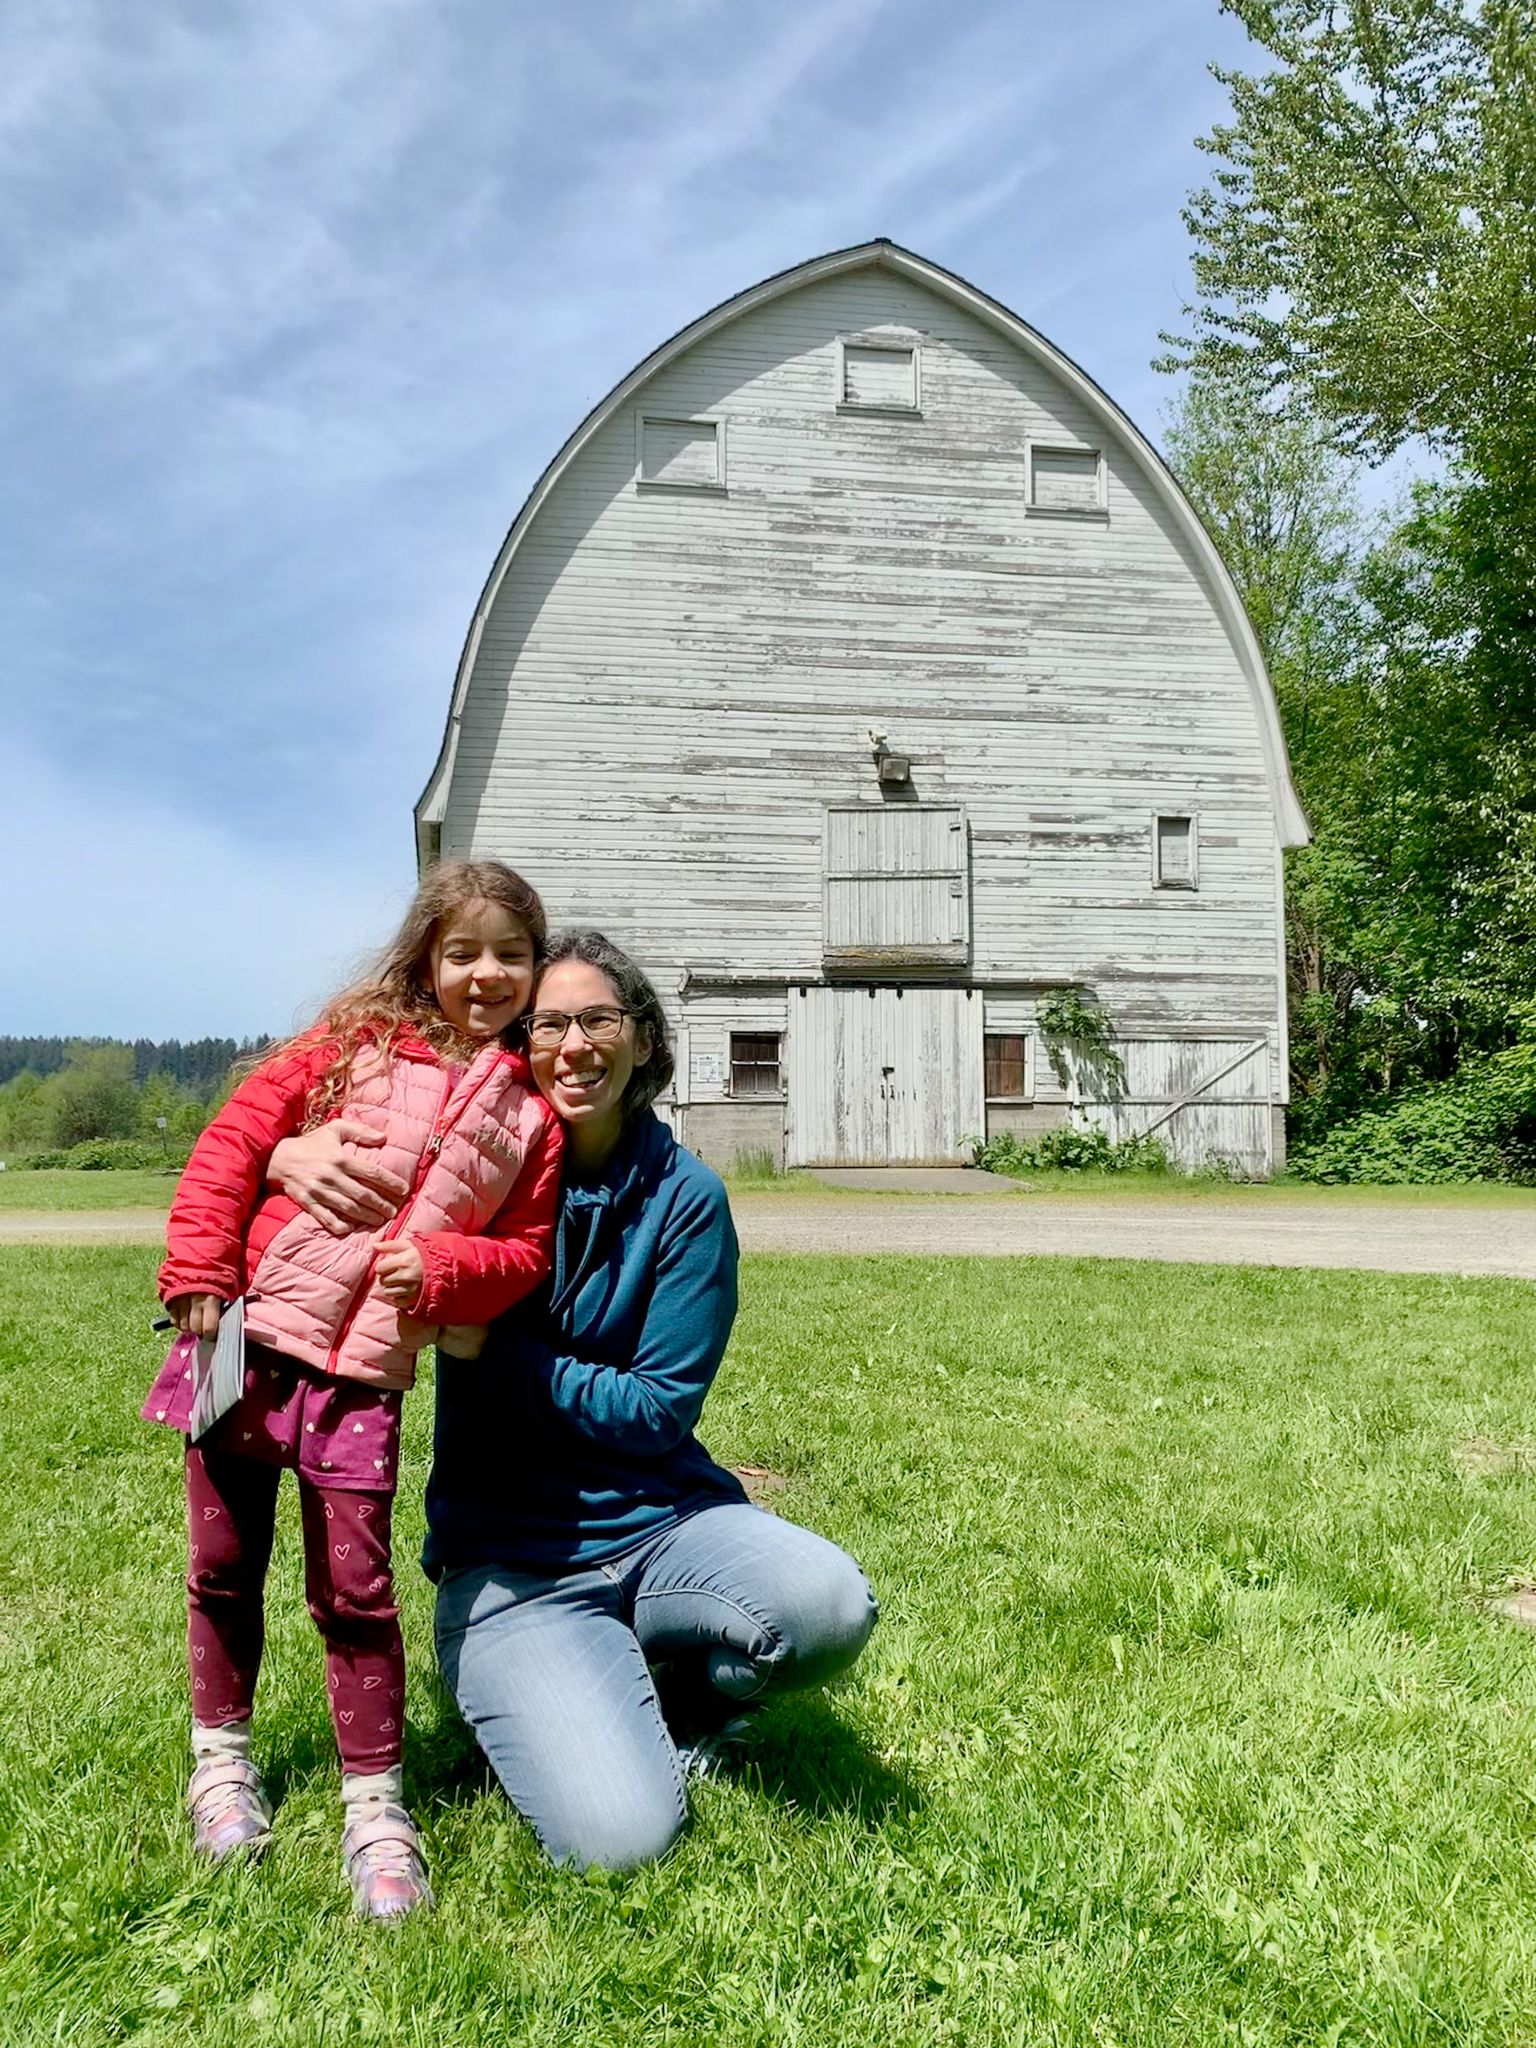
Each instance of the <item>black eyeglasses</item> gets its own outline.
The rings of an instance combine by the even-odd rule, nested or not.
[[[557,1049],[563,1042],[570,1026],[573,1022],[590,1044],[599,1045],[614,1043],[621,1035],[625,1018],[633,1014],[628,1008],[616,1005],[597,1005],[588,1007],[577,1013],[566,1013],[554,1010],[535,1011],[524,1018],[523,1029],[529,1044],[542,1049]]]

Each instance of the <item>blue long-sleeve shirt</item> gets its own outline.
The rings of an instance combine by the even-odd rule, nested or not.
[[[651,1114],[632,1126],[598,1178],[583,1182],[568,1163],[551,1280],[542,1292],[492,1326],[483,1354],[474,1362],[439,1353],[434,1463],[427,1493],[426,1571],[435,1579],[448,1570],[490,1563],[541,1574],[599,1564],[701,1506],[746,1498],[737,1480],[712,1460],[692,1433],[726,1346],[736,1308],[737,1244],[723,1184]]]

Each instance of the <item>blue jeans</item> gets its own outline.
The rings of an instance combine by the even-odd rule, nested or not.
[[[647,1661],[695,1654],[724,1698],[748,1703],[773,1692],[821,1684],[854,1663],[875,1624],[876,1606],[865,1577],[850,1557],[824,1538],[747,1504],[724,1504],[694,1513],[607,1564],[551,1577],[493,1566],[452,1571],[440,1582],[436,1612],[437,1655],[447,1683],[510,1799],[556,1862],[628,1870],[666,1853],[686,1818],[684,1780]]]

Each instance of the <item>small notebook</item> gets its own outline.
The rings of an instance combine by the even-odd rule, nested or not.
[[[189,1441],[196,1442],[235,1406],[245,1390],[244,1298],[240,1297],[223,1308],[217,1337],[211,1342],[201,1341],[197,1345],[196,1383],[188,1433]]]

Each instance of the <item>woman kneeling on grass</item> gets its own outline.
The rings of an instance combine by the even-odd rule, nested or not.
[[[686,1819],[685,1781],[715,1766],[752,1708],[776,1691],[821,1684],[853,1663],[875,1625],[876,1605],[859,1567],[831,1542],[750,1505],[738,1480],[712,1460],[692,1433],[725,1349],[736,1309],[737,1243],[720,1179],[676,1141],[650,1107],[674,1072],[664,1017],[653,987],[631,959],[598,933],[575,931],[552,942],[524,1027],[535,1081],[566,1127],[565,1165],[553,1280],[533,1301],[493,1325],[479,1357],[439,1345],[435,1455],[427,1498],[426,1570],[437,1583],[437,1648],[444,1675],[504,1788],[555,1861],[627,1870],[665,1853]],[[387,1184],[332,1125],[280,1147],[272,1170],[295,1200],[353,1225]]]

